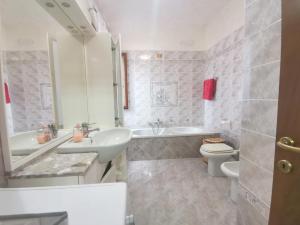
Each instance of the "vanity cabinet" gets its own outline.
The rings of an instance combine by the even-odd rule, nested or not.
[[[87,153],[65,154],[60,154],[52,153],[47,157],[29,165],[21,170],[13,172],[7,177],[8,181],[8,186],[12,188],[25,187],[59,186],[85,184],[108,183],[116,182],[116,170],[114,165],[107,169],[107,164],[99,163],[98,157],[98,153]]]

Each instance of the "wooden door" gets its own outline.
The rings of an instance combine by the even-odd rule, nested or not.
[[[277,129],[277,144],[276,148],[272,198],[269,225],[300,225],[300,0],[282,0],[282,46],[281,67],[280,82],[279,97]]]

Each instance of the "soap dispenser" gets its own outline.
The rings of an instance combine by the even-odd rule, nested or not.
[[[77,143],[82,141],[83,137],[83,134],[80,124],[76,124],[76,125],[73,130],[73,142]]]

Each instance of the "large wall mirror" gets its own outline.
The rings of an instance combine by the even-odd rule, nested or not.
[[[1,10],[1,31],[0,35],[1,41],[1,72],[4,94],[4,104],[9,149],[11,156],[11,168],[15,168],[21,161],[53,142],[68,135],[73,127],[77,122],[88,121],[87,98],[83,38],[79,36],[73,36],[68,32],[39,5],[36,0],[0,0]],[[58,130],[56,135],[52,135],[49,139],[42,135],[44,129],[53,128],[54,124]]]

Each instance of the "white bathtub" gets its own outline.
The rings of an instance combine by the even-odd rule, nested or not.
[[[144,138],[163,137],[169,137],[184,136],[188,136],[207,135],[217,134],[219,133],[213,130],[209,130],[202,127],[172,127],[168,128],[160,128],[157,132],[157,129],[154,129],[154,132],[152,128],[146,128],[132,129],[133,134],[133,138]]]

